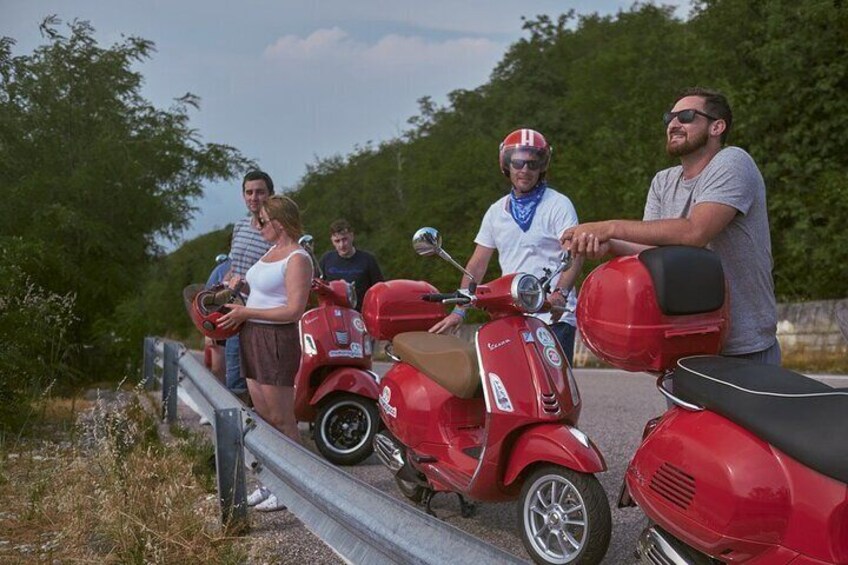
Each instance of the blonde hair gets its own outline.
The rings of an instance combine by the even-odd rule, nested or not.
[[[264,207],[268,215],[269,219],[279,221],[287,235],[296,242],[303,233],[303,227],[299,208],[295,202],[289,197],[282,195],[272,195],[267,200]]]

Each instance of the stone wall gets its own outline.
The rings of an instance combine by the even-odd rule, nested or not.
[[[785,358],[790,365],[798,364],[802,365],[811,364],[815,367],[831,364],[848,366],[848,299],[782,304],[778,304],[778,337]]]

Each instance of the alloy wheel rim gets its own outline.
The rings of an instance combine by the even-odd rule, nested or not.
[[[538,552],[551,562],[561,564],[569,563],[576,558],[588,540],[588,530],[587,513],[585,502],[579,492],[572,483],[563,477],[555,475],[549,475],[539,478],[531,489],[532,495],[527,497],[524,509],[525,525],[529,539]]]

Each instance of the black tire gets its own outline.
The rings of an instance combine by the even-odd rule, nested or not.
[[[355,465],[368,458],[373,452],[373,440],[380,426],[380,417],[374,400],[350,393],[339,393],[329,397],[320,404],[313,432],[313,438],[320,453],[328,460],[337,465]]]
[[[581,473],[555,465],[546,465],[534,471],[523,484],[518,506],[518,521],[525,549],[536,563],[561,565],[570,563],[592,565],[600,563],[608,549],[611,535],[611,513],[606,493],[593,475]]]

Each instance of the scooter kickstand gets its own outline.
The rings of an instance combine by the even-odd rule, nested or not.
[[[460,503],[460,510],[462,518],[468,518],[473,516],[476,512],[476,504],[472,502],[466,501],[461,493],[456,493],[459,499]]]
[[[431,508],[432,500],[436,492],[429,489],[424,492],[421,503],[425,508],[425,512],[430,515],[439,518]]]

